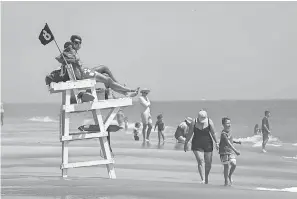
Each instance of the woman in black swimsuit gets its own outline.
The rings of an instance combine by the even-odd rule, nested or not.
[[[212,120],[207,117],[207,112],[203,110],[201,110],[198,114],[198,118],[192,121],[189,130],[184,146],[185,153],[187,150],[187,145],[194,133],[194,136],[192,140],[192,146],[191,148],[196,158],[198,165],[198,169],[202,182],[203,183],[208,184],[208,176],[210,172],[211,168],[213,151],[213,140],[216,144],[216,148],[218,151],[218,143],[216,138],[214,125],[212,121]],[[202,166],[203,168],[204,160],[205,162],[205,177],[204,179],[203,171]]]

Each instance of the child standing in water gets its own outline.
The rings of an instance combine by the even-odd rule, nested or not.
[[[137,122],[136,121],[135,126],[133,130],[134,138],[136,141],[139,141],[139,137],[140,127],[141,126],[139,122]]]
[[[128,129],[128,117],[126,115],[124,118],[125,127],[125,131],[129,130]]]
[[[224,128],[222,131],[221,136],[219,147],[219,152],[221,161],[224,166],[224,172],[225,186],[232,185],[232,175],[235,170],[236,166],[236,158],[235,154],[240,156],[240,152],[234,148],[233,143],[241,144],[241,142],[239,141],[233,141],[233,139],[232,135],[230,131],[231,127],[231,121],[229,118],[225,117],[223,118],[222,119],[222,124]],[[231,167],[229,172],[229,163]]]
[[[161,140],[160,139],[162,135],[163,141],[164,143],[165,141],[165,137],[163,132],[165,128],[165,125],[163,121],[163,115],[161,114],[157,116],[157,121],[155,125],[154,132],[156,128],[158,125],[158,136],[159,144]]]

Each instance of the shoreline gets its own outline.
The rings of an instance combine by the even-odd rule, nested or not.
[[[141,142],[135,142],[125,139],[121,142],[121,135],[113,137],[112,145],[115,156],[115,168],[117,179],[109,180],[105,166],[99,166],[68,169],[68,178],[62,180],[60,167],[61,161],[61,145],[57,140],[52,144],[45,135],[39,144],[31,137],[31,142],[20,144],[25,141],[20,137],[13,141],[2,141],[2,197],[7,199],[30,198],[50,199],[55,198],[67,199],[82,198],[99,198],[114,199],[137,198],[141,199],[156,198],[170,198],[174,199],[202,197],[211,198],[224,198],[237,197],[250,199],[250,197],[259,198],[268,197],[272,199],[281,197],[288,198],[296,198],[296,193],[281,191],[286,188],[296,187],[297,171],[297,160],[286,160],[276,156],[271,147],[268,148],[271,152],[264,155],[247,145],[238,147],[242,154],[236,158],[238,166],[233,177],[235,182],[232,187],[223,187],[223,167],[219,160],[218,154],[214,153],[212,169],[210,175],[210,184],[206,185],[200,183],[197,171],[197,164],[192,151],[185,152],[178,148],[172,143],[167,143],[159,149],[157,143],[153,142],[150,146],[143,146]],[[69,162],[92,160],[100,155],[98,142],[89,140],[71,144],[69,149],[70,157]],[[261,188],[266,190],[256,190]]]

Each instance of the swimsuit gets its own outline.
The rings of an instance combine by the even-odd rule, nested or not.
[[[192,145],[191,149],[194,151],[198,151],[211,152],[213,151],[213,143],[212,139],[210,135],[210,128],[209,119],[208,122],[208,127],[205,128],[201,130],[200,129],[196,127],[196,120],[198,119],[195,119],[194,130],[194,136],[192,140]]]

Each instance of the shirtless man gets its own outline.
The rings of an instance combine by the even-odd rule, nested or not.
[[[267,152],[265,148],[267,143],[269,139],[269,134],[270,136],[271,132],[269,124],[269,120],[268,120],[270,116],[270,112],[269,111],[265,111],[265,116],[262,120],[262,133],[263,139],[262,148],[262,152],[265,153]]]

